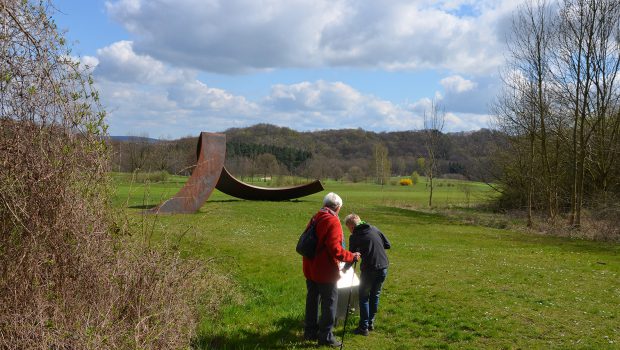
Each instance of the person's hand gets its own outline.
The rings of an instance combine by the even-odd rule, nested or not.
[[[354,252],[356,253],[353,253],[354,258],[353,259],[354,262],[356,262],[360,260],[361,258],[361,254],[358,252]]]

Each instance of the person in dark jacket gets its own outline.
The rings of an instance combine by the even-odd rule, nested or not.
[[[343,242],[344,237],[341,224],[338,215],[342,206],[342,199],[336,194],[331,192],[324,197],[323,206],[313,218],[316,223],[316,232],[318,240],[314,258],[303,257],[303,271],[306,278],[307,292],[305,314],[304,338],[308,340],[318,340],[319,345],[328,345],[336,347],[341,345],[333,334],[337,305],[337,282],[340,278],[339,261],[350,263],[359,260],[360,254],[351,252],[344,249]],[[319,319],[319,300],[321,307],[321,315]]]
[[[359,252],[362,258],[360,267],[361,273],[359,292],[360,319],[358,328],[354,330],[354,334],[368,335],[369,331],[374,330],[374,324],[379,302],[379,298],[383,284],[386,278],[389,263],[385,249],[390,249],[391,245],[389,241],[379,229],[361,220],[359,216],[355,214],[351,214],[345,217],[345,224],[351,233],[349,240],[349,249],[354,252]]]

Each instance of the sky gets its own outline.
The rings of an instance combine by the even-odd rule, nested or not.
[[[481,1],[467,0],[139,0],[55,0],[53,18],[73,47],[72,54],[91,70],[104,107],[108,111],[109,135],[130,135],[169,139],[198,134],[202,131],[217,132],[232,128],[268,123],[301,131],[352,128],[376,131],[417,130],[423,128],[423,116],[434,100],[446,112],[444,132],[477,130],[490,127],[490,106],[501,86],[499,73],[505,59],[505,42],[517,2],[512,0]]]

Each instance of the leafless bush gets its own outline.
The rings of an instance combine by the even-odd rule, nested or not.
[[[169,179],[170,175],[167,171],[163,170],[162,171],[150,172],[135,172],[133,181],[140,183],[149,183],[164,182]]]
[[[584,211],[582,227],[578,230],[567,224],[565,218],[561,217],[557,220],[553,221],[548,219],[544,214],[538,213],[532,217],[532,224],[529,228],[527,225],[527,212],[524,210],[515,210],[499,213],[493,213],[490,209],[477,212],[470,212],[462,213],[458,211],[447,214],[456,218],[464,219],[465,222],[472,224],[496,228],[526,231],[535,234],[541,234],[559,237],[569,237],[597,241],[616,242],[620,242],[620,222],[618,213],[613,214],[609,212],[607,216],[599,214],[594,211]]]
[[[601,241],[605,241],[620,242],[620,205],[618,201],[611,200],[609,204],[605,205],[599,205],[592,209],[585,212],[583,226],[584,233],[588,238]],[[599,202],[604,204],[604,201]]]
[[[129,348],[155,349],[187,347],[196,326],[199,307],[215,312],[231,282],[215,275],[204,263],[182,259],[173,251],[155,250],[127,234],[138,229],[130,226],[117,227],[108,204],[109,184],[107,180],[108,154],[104,140],[106,129],[103,110],[99,106],[87,69],[72,59],[49,16],[48,3],[33,5],[26,1],[2,1],[0,7],[0,349],[106,349]]]

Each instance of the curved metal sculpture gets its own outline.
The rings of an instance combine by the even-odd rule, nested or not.
[[[180,189],[176,195],[148,211],[151,213],[194,213],[200,208],[209,197],[218,182],[221,171],[224,165],[226,146],[226,139],[224,134],[212,134],[202,132],[199,138],[197,152],[197,163],[190,177],[184,186]]]
[[[146,212],[153,213],[195,213],[207,200],[215,187],[222,192],[240,199],[278,201],[292,199],[309,195],[324,190],[322,184],[317,180],[311,183],[298,186],[275,188],[260,187],[247,184],[233,177],[224,166],[226,147],[226,138],[225,134],[201,132],[197,147],[197,164],[189,179],[176,195]]]
[[[261,187],[250,185],[240,181],[231,175],[224,166],[218,182],[216,188],[222,192],[238,198],[250,200],[258,200],[279,201],[297,198],[305,196],[322,191],[324,189],[319,180],[303,185],[290,187],[270,188]]]

